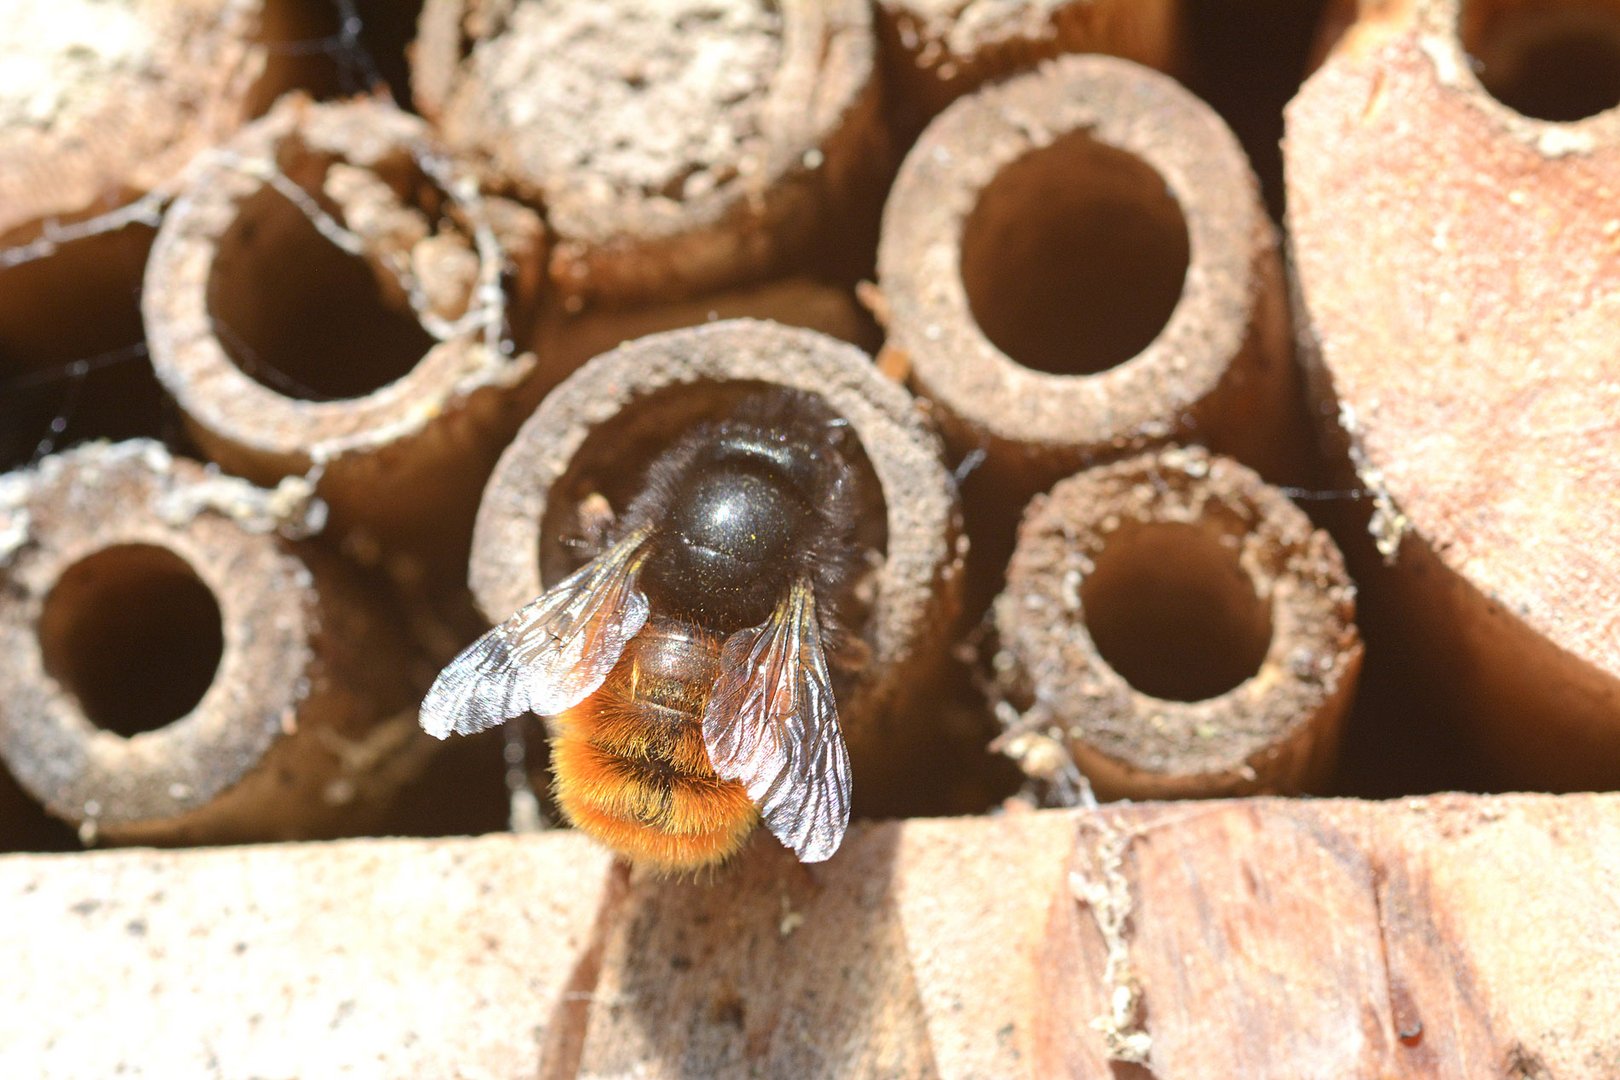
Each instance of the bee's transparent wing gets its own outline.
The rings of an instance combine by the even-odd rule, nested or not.
[[[850,811],[850,767],[832,693],[810,586],[801,580],[793,588],[765,624],[730,635],[722,650],[721,669],[703,718],[703,739],[717,775],[743,784],[770,832],[805,862],[823,861],[837,851],[846,830]]]
[[[421,706],[420,723],[425,731],[438,738],[481,731],[531,711],[551,716],[577,704],[600,687],[630,641],[645,625],[649,612],[648,601],[637,585],[645,533],[640,531],[625,538],[478,639],[446,666],[433,684]]]

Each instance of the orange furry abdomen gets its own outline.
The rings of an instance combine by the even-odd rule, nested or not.
[[[671,870],[694,869],[723,861],[741,846],[759,818],[740,783],[720,779],[712,770],[702,738],[702,714],[718,670],[719,642],[713,636],[672,621],[656,620],[631,641],[601,688],[579,705],[553,718],[552,758],[557,800],[572,824],[633,860]]]

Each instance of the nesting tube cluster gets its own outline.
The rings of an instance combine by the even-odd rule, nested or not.
[[[1336,547],[1287,498],[1240,464],[1196,448],[1166,448],[1077,474],[1035,499],[1026,513],[993,621],[1001,647],[993,663],[998,692],[1014,709],[1000,744],[1032,774],[1051,781],[1072,760],[1102,798],[1165,798],[1320,790],[1333,766],[1343,720],[1351,702],[1363,652],[1353,619],[1355,595]]]
[[[1620,641],[1613,615],[1620,597],[1620,521],[1607,494],[1620,485],[1620,384],[1613,375],[1620,342],[1620,266],[1614,189],[1620,158],[1620,8],[1611,3],[1509,3],[1502,0],[1425,0],[1388,9],[1365,5],[1286,112],[1287,203],[1314,411],[1344,475],[1336,485],[1369,493],[1341,534],[1362,585],[1367,619],[1421,676],[1411,688],[1431,719],[1445,719],[1456,751],[1484,759],[1492,786],[1579,790],[1620,786]]]
[[[378,825],[393,790],[426,762],[427,742],[415,725],[414,708],[425,674],[384,608],[329,555],[278,534],[309,530],[317,507],[278,503],[273,494],[169,455],[159,444],[138,440],[119,444],[91,443],[0,480],[0,561],[7,587],[0,595],[0,667],[7,690],[0,707],[0,758],[25,790],[91,841],[193,843],[280,839],[365,831]]]
[[[638,456],[670,444],[689,424],[719,415],[749,388],[780,387],[816,394],[848,425],[870,465],[883,505],[858,508],[883,556],[873,579],[862,634],[868,654],[859,674],[838,701],[839,715],[857,777],[892,771],[885,757],[920,735],[928,718],[914,707],[929,698],[934,675],[954,635],[962,558],[955,487],[942,462],[938,440],[902,389],[885,379],[860,350],[819,333],[753,320],[734,320],[640,338],[592,360],[549,395],[506,450],[485,491],[477,522],[470,576],[475,597],[490,622],[501,622],[572,570],[577,559],[566,542],[591,502],[603,499],[620,510],[627,487],[639,480]]]
[[[1012,791],[1011,768],[983,752],[990,719],[971,683],[961,615],[996,593],[1019,510],[1036,494],[995,609],[994,688],[1004,748],[1031,773],[1072,760],[1104,796],[1188,796],[1311,789],[1325,782],[1360,661],[1352,592],[1334,546],[1259,477],[1296,479],[1309,453],[1276,237],[1239,144],[1217,115],[1163,73],[1097,49],[1173,69],[1179,8],[1171,1],[941,5],[931,0],[621,0],[568,4],[426,0],[411,61],[418,118],[377,97],[328,104],[291,94],[257,119],[276,49],[229,53],[235,98],[179,182],[147,255],[141,233],[120,239],[145,266],[140,318],[152,370],[185,428],[170,443],[90,444],[0,480],[0,671],[21,689],[0,703],[0,754],[21,789],[86,836],[120,842],[214,842],[366,831],[427,758],[415,713],[431,674],[485,619],[499,624],[577,570],[645,485],[650,466],[695,427],[772,404],[762,387],[794,391],[778,415],[837,432],[838,486],[858,504],[824,522],[856,550],[826,610],[837,718],[854,769],[857,814],[915,812],[969,760],[978,807]],[[875,232],[892,148],[933,116],[901,170]],[[0,300],[0,356],[33,331]],[[28,295],[43,297],[73,264],[46,260]],[[863,315],[844,286],[877,268]],[[672,620],[706,610],[652,590]],[[638,518],[631,539],[672,536]]]
[[[478,489],[504,441],[543,390],[532,354],[514,354],[502,344],[532,303],[541,241],[538,218],[514,205],[486,199],[437,144],[422,121],[379,101],[324,105],[290,96],[199,163],[158,233],[146,271],[143,310],[153,365],[206,455],[235,473],[269,485],[289,476],[313,477],[339,531],[357,530],[386,543],[462,558]]]
[[[590,300],[624,304],[688,295],[763,276],[810,247],[864,194],[875,192],[885,159],[871,11],[867,0],[621,0],[589,5],[524,4],[497,18],[466,0],[428,0],[412,62],[414,99],[456,151],[481,164],[489,183],[543,209],[557,240],[550,253],[550,278],[562,301],[576,307]]]
[[[1112,57],[1072,55],[957,101],[929,126],[907,157],[886,206],[878,258],[879,315],[888,327],[887,357],[940,412],[947,436],[958,451],[984,450],[988,467],[1027,494],[1087,463],[1167,441],[1196,441],[1238,458],[1270,476],[1296,469],[1309,450],[1300,412],[1276,238],[1241,146],[1216,114],[1167,76]]]

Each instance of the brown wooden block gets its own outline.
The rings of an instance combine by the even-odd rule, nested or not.
[[[32,989],[0,1011],[0,1067],[9,1074],[45,1077],[319,1075],[532,1077],[595,975],[591,949],[600,903],[612,887],[610,862],[581,836],[549,835],[542,844],[505,835],[447,842],[392,840],[164,853],[138,850],[61,857],[17,856],[0,862],[9,919],[0,930],[0,942]],[[85,1022],[99,1016],[94,1038],[85,1037]]]
[[[1620,867],[1620,804],[1615,796],[1439,797],[1380,803],[1246,800],[857,825],[835,860],[809,867],[760,842],[703,882],[625,876],[575,833],[437,841],[376,841],[167,853],[137,851],[0,858],[0,940],[22,993],[0,1011],[0,1067],[9,1075],[136,1075],[368,1072],[390,1075],[575,1076],[811,1075],[988,1077],[1113,1076],[1159,1076],[1608,1076],[1620,1070],[1620,1043],[1608,999],[1620,976],[1620,915],[1612,900]]]
[[[1370,537],[1346,548],[1359,561],[1366,609],[1423,675],[1414,690],[1451,718],[1462,748],[1485,752],[1497,784],[1569,789],[1620,784],[1620,513],[1608,493],[1620,482],[1620,384],[1613,378],[1620,323],[1619,113],[1612,108],[1581,119],[1539,120],[1502,101],[1564,116],[1620,97],[1600,90],[1616,69],[1581,64],[1582,50],[1620,48],[1620,12],[1593,4],[1581,20],[1558,22],[1559,6],[1416,0],[1361,5],[1360,16],[1288,110],[1287,158],[1289,220],[1316,405],[1351,485],[1371,491]],[[1516,74],[1525,63],[1542,73],[1528,82]]]

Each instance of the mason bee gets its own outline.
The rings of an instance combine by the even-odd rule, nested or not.
[[[556,799],[572,824],[633,859],[670,869],[696,868],[734,854],[758,822],[805,862],[825,860],[839,847],[850,815],[850,766],[827,662],[848,639],[838,619],[857,574],[856,487],[864,483],[849,458],[846,426],[813,394],[772,388],[751,392],[723,419],[700,423],[651,460],[641,488],[611,526],[600,554],[468,647],[441,672],[421,706],[421,725],[434,737],[477,732],[532,711],[549,718]]]

